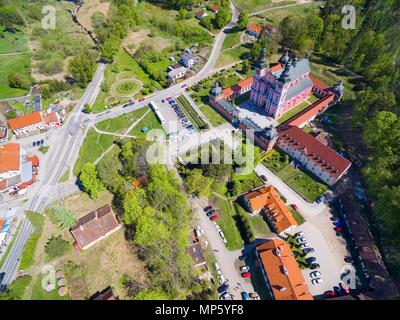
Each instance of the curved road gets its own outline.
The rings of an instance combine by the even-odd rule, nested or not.
[[[51,194],[60,178],[67,168],[72,168],[76,160],[81,146],[85,137],[85,131],[80,129],[85,116],[81,111],[85,103],[95,100],[104,76],[105,64],[100,62],[94,76],[81,99],[74,109],[69,118],[63,127],[59,129],[63,131],[58,142],[58,148],[53,149],[54,154],[50,155],[51,163],[48,164],[44,178],[38,181],[33,191],[33,195],[26,204],[26,209],[30,211],[41,212],[50,203],[54,200]],[[97,123],[108,119],[117,117],[123,114],[145,106],[153,99],[164,99],[170,96],[175,96],[181,94],[185,91],[182,86],[188,87],[207,77],[211,74],[220,54],[223,43],[227,35],[225,31],[235,26],[238,20],[239,12],[231,1],[232,18],[231,21],[215,38],[215,43],[207,63],[203,67],[196,75],[178,84],[152,95],[141,102],[129,107],[125,108],[121,106],[114,108],[108,113],[105,112],[96,117],[86,115],[86,119],[90,119],[92,123]],[[3,282],[7,284],[11,283],[18,268],[19,262],[23,249],[31,230],[28,232],[19,232],[9,255],[0,270],[0,272],[5,272],[6,276]]]

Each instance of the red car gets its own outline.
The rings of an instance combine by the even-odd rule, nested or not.
[[[212,221],[214,221],[218,220],[219,216],[216,214],[210,217],[211,222]]]
[[[251,277],[251,273],[249,272],[244,272],[241,274],[242,278],[250,278]]]
[[[340,233],[344,232],[344,228],[342,227],[336,227],[334,228],[335,232]]]
[[[294,210],[298,211],[298,207],[294,204],[291,204],[291,206]]]
[[[141,98],[140,97],[139,102],[143,102],[145,99],[146,98]]]
[[[329,290],[324,292],[324,296],[328,298],[332,297],[336,297],[337,295],[333,290]]]
[[[343,291],[344,292],[347,294],[351,293],[350,292],[350,290],[344,283],[340,283],[339,285],[340,287]]]

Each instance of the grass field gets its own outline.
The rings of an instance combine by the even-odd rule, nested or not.
[[[221,228],[227,240],[226,247],[230,250],[235,250],[243,248],[244,242],[241,236],[238,226],[238,220],[235,214],[235,212],[231,202],[216,196],[212,200],[216,207],[219,208],[221,213],[217,223]]]
[[[316,181],[303,171],[296,169],[289,165],[288,165],[280,171],[277,175],[286,183],[293,189],[298,193],[306,198],[308,202],[313,202],[320,196],[327,191],[328,187],[324,184]]]
[[[124,131],[130,127],[133,123],[143,116],[146,112],[150,110],[149,108],[145,107],[144,107],[118,117],[107,120],[104,121],[96,125],[96,126],[99,130],[116,133],[124,133]]]
[[[311,104],[305,101],[303,102],[302,102],[292,109],[285,113],[280,117],[278,119],[278,123],[280,124],[285,122],[293,117],[305,109]]]
[[[140,132],[142,128],[146,128],[149,130],[153,129],[157,129],[164,130],[162,126],[159,122],[154,113],[150,112],[130,131],[129,135],[139,136],[142,135],[146,135],[147,133]]]
[[[209,105],[205,104],[204,104],[199,107],[200,110],[204,115],[210,122],[214,127],[216,127],[227,122],[222,116]]]
[[[248,59],[250,55],[250,49],[242,45],[241,46],[221,52],[216,64],[216,67],[222,67],[244,60]]]
[[[27,45],[28,40],[28,36],[21,32],[18,32],[14,34],[7,32],[3,33],[4,37],[0,39],[0,54],[9,53],[11,53],[24,52],[28,50]]]
[[[104,152],[111,146],[116,138],[114,136],[98,134],[94,129],[90,129],[86,136],[83,144],[80,150],[78,160],[77,160],[73,171],[75,176],[78,176],[84,165],[89,162],[95,162],[101,155]]]
[[[243,32],[232,32],[227,35],[224,41],[222,46],[222,50],[224,50],[232,48],[232,47],[240,44],[240,40],[242,33]]]

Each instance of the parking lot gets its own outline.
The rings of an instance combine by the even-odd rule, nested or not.
[[[312,283],[312,278],[309,274],[315,270],[308,269],[302,270],[302,273],[310,292],[314,297],[317,296],[323,295],[325,291],[333,290],[333,288],[343,282],[341,278],[347,268],[352,267],[344,261],[344,257],[348,255],[345,239],[337,235],[333,229],[333,223],[328,219],[325,223],[325,228],[322,230],[313,223],[307,222],[289,232],[292,236],[298,232],[304,232],[304,236],[309,246],[314,249],[314,252],[307,254],[307,258],[315,256],[316,260],[314,263],[319,265],[318,271],[323,282],[319,284]],[[322,224],[318,223],[319,227]]]

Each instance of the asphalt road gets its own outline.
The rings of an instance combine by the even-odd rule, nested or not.
[[[164,99],[170,96],[175,96],[183,93],[186,87],[190,86],[209,76],[212,72],[217,61],[224,41],[227,35],[226,30],[234,27],[237,22],[239,12],[235,6],[231,3],[232,14],[233,13],[231,22],[215,37],[215,43],[209,58],[207,62],[201,70],[194,76],[178,84],[164,90],[158,92],[133,106],[127,108],[117,107],[112,109],[111,112],[99,114],[97,117],[89,117],[84,115],[81,110],[86,102],[94,101],[103,78],[106,64],[100,63],[92,80],[81,99],[71,114],[65,125],[59,129],[63,131],[59,140],[57,148],[52,149],[55,155],[49,156],[52,160],[50,165],[47,166],[44,178],[38,181],[32,196],[24,207],[29,210],[40,213],[50,202],[54,201],[54,196],[51,194],[53,189],[67,168],[72,168],[76,159],[81,145],[85,137],[85,133],[80,130],[83,119],[88,118],[95,123],[116,117],[144,106],[154,99]],[[17,238],[13,247],[3,266],[6,273],[7,283],[12,281],[17,270],[23,247],[29,237],[29,232],[19,232]],[[72,136],[69,132],[73,132]]]

